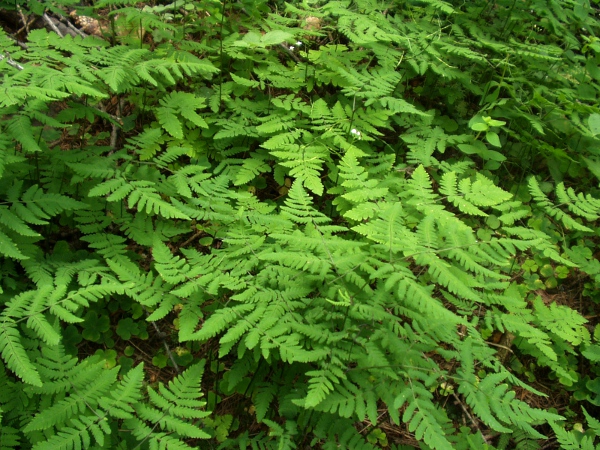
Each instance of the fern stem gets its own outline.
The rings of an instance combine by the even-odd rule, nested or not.
[[[168,344],[165,338],[167,333],[162,333],[156,324],[153,320],[152,324],[156,332],[158,337],[162,340],[163,345],[168,356],[174,368],[178,375],[182,372],[176,362]],[[150,315],[148,311],[145,311],[147,317]]]
[[[226,0],[223,0],[222,8],[221,13],[221,18],[219,35],[220,39],[219,56],[220,61],[219,84],[219,112],[223,111],[222,110],[223,104],[222,94],[223,76],[224,63],[223,48],[223,30],[225,11]]]
[[[473,417],[465,406],[464,404],[459,398],[456,393],[453,392],[452,395],[454,398],[456,402],[461,408],[463,412],[471,422],[472,424],[478,431],[485,443],[488,445],[488,441],[487,441],[486,437],[480,428],[478,424],[478,421]]]
[[[116,34],[117,36],[115,25],[114,15],[109,15],[109,21],[111,33],[110,38],[110,42],[113,47],[116,45]],[[112,5],[109,9],[109,12],[112,12]]]
[[[186,26],[187,22],[185,19],[185,17],[182,17],[182,26],[183,24],[182,33],[182,39],[185,40],[186,30]],[[187,0],[184,0],[183,8],[185,12],[187,5]],[[175,6],[176,5],[177,1],[175,1],[174,4]],[[175,13],[175,7],[174,5],[174,15]]]
[[[512,13],[516,4],[517,0],[513,0],[513,2],[511,8],[508,13],[506,17],[506,19],[502,27],[500,32],[500,36],[503,36],[505,31],[505,29],[509,21],[512,16]]]
[[[489,8],[490,2],[490,0],[488,0],[484,6],[481,9],[479,13],[475,18],[475,20],[478,20],[484,12],[485,11]]]
[[[36,152],[34,158],[36,170],[35,177],[37,181],[38,185],[40,182],[40,174],[39,163],[38,152]]]
[[[135,446],[132,450],[136,450],[142,446],[152,435],[153,433],[160,424],[163,418],[167,416],[167,412],[163,412],[159,420],[155,422],[149,433],[141,440],[139,444]]]
[[[215,398],[213,407],[210,409],[216,409],[217,403],[218,403],[219,387],[219,358],[217,353],[216,360],[216,366],[215,375],[214,388]]]
[[[263,358],[259,358],[258,365],[247,386],[244,392],[243,397],[246,397],[252,384],[256,378],[258,374],[259,373],[264,360]]]

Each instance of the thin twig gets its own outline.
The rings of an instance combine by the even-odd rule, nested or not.
[[[514,352],[508,347],[504,345],[493,343],[495,342],[491,342],[487,341],[486,343],[491,346],[498,347],[498,348],[506,350],[506,351],[514,354]]]
[[[29,26],[34,23],[37,19],[38,18],[34,17],[30,20],[28,20],[21,10],[20,6],[17,6],[23,25],[15,34],[18,35],[25,30],[26,33],[29,33]]]
[[[19,70],[24,70],[24,67],[15,61],[11,58],[10,57],[8,53],[7,54],[6,56],[2,55],[0,55],[0,61],[5,60],[6,60],[6,63],[14,67]]]
[[[84,38],[90,35],[86,33],[72,24],[67,18],[61,16],[60,21],[64,23],[71,30],[76,33],[83,38]]]
[[[115,124],[117,123],[112,123],[112,129],[110,137],[110,148],[113,150],[117,149],[116,148],[117,141],[118,137],[119,125]]]
[[[477,429],[485,443],[488,444],[487,438],[486,437],[479,427],[477,421],[472,416],[461,401],[460,400],[456,394],[457,393],[452,393],[452,395],[455,399],[457,404],[460,406],[464,413],[469,419],[474,427]]]
[[[42,17],[46,24],[58,35],[62,38],[64,38],[64,36],[53,21],[47,14],[48,13],[44,13]]]
[[[30,24],[21,9],[20,5],[17,5],[17,9],[23,24],[26,32],[29,33],[29,26]]]
[[[102,102],[99,107],[94,109],[98,110],[112,118],[114,122],[111,122],[112,126],[112,129],[110,137],[110,148],[115,151],[117,142],[119,129],[123,124],[123,123],[119,116],[111,114],[106,111],[106,107]]]
[[[203,231],[197,231],[197,232],[178,247],[183,248],[184,248],[188,245],[194,240],[203,234]]]
[[[167,342],[166,341],[165,336],[166,338],[166,333],[161,332],[155,322],[151,322],[156,331],[158,336],[162,341],[165,348],[167,354],[172,363],[175,370],[178,374],[181,374],[180,369],[174,358],[174,357]],[[145,312],[147,317],[150,315],[147,310]]]
[[[170,349],[164,337],[166,333],[161,333],[157,326],[155,322],[152,322],[153,325],[155,329],[161,336],[160,336],[163,342],[163,344],[176,372],[179,374],[181,373],[180,369],[174,358],[173,354]]]
[[[282,43],[280,43],[279,46],[285,50],[297,63],[299,63],[303,61],[295,54],[285,45]]]

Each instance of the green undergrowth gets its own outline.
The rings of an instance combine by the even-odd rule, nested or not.
[[[448,1],[249,1],[179,0],[174,2],[1,0],[6,20],[0,33],[0,449],[65,449],[308,448],[479,449],[599,449],[600,365],[598,222],[600,211],[599,2],[546,0]],[[57,34],[78,16],[97,18],[97,33],[83,37]],[[48,30],[34,26],[44,17],[66,26]]]

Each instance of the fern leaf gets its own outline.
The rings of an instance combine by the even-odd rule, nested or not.
[[[394,402],[394,408],[399,408],[407,402],[407,405],[402,417],[402,421],[409,424],[409,431],[414,432],[416,438],[423,441],[433,448],[451,450],[453,447],[447,439],[444,431],[440,424],[448,421],[444,414],[431,403],[431,393],[421,385],[411,381],[411,385],[405,389],[403,393],[396,398]]]
[[[183,128],[181,123],[179,119],[175,113],[175,110],[169,107],[164,107],[164,106],[156,109],[155,113],[160,124],[170,135],[178,139],[183,139]]]
[[[34,130],[29,117],[20,114],[15,116],[7,123],[7,129],[14,139],[15,139],[22,144],[23,148],[26,152],[42,152],[42,150],[34,136],[37,134]]]
[[[323,214],[315,210],[312,206],[312,201],[310,197],[303,187],[301,183],[294,183],[288,193],[288,197],[285,202],[285,206],[281,206],[282,215],[289,218],[294,222],[303,224],[312,223],[320,224],[330,222],[330,219]]]
[[[553,204],[543,192],[534,177],[530,177],[528,184],[529,190],[536,203],[549,215],[559,220],[568,228],[572,228],[577,230],[591,232],[590,228],[580,224],[569,215]]]
[[[310,377],[309,382],[308,392],[303,402],[303,406],[306,408],[314,408],[326,399],[327,395],[335,389],[335,385],[339,384],[340,380],[332,370],[328,369],[323,369],[319,370],[309,371],[305,374]]]
[[[64,427],[46,441],[38,442],[33,446],[33,450],[78,450],[82,448],[90,448],[91,441],[87,426],[78,421],[73,420],[74,424],[79,427]]]
[[[234,185],[239,186],[247,183],[251,181],[255,178],[262,173],[270,171],[270,167],[259,155],[255,153],[251,153],[252,158],[246,159],[244,161],[234,180]]]
[[[75,386],[76,392],[70,396],[39,412],[27,425],[24,430],[26,432],[46,429],[50,427],[64,424],[73,417],[77,416],[78,411],[84,411],[88,408],[95,408],[98,404],[99,399],[108,395],[115,383],[119,367],[107,370],[103,369],[103,362],[95,364],[96,367],[87,367],[91,375],[96,375],[96,379],[87,379],[88,384]]]
[[[15,372],[15,374],[25,382],[34,386],[42,386],[42,382],[38,373],[28,356],[21,342],[20,334],[15,323],[11,320],[7,318],[2,318],[0,324],[0,353],[8,368]]]
[[[204,361],[190,367],[184,372],[169,383],[167,388],[161,382],[158,393],[151,388],[147,388],[150,400],[157,408],[143,404],[138,405],[136,409],[141,419],[156,423],[162,430],[174,432],[183,437],[202,439],[207,439],[211,437],[196,424],[192,424],[190,419],[196,419],[205,417],[211,413],[202,409],[206,403],[201,400],[200,384],[204,369]]]
[[[118,177],[106,181],[95,186],[88,192],[88,196],[93,197],[102,196],[110,194],[108,201],[117,201],[123,198],[131,191],[132,187],[128,185],[125,179]]]
[[[137,207],[138,209],[143,210],[148,214],[154,213],[169,219],[175,218],[180,219],[191,220],[191,218],[182,212],[176,207],[162,199],[151,182],[132,182],[134,187],[128,197],[128,204],[129,208]]]
[[[0,231],[0,254],[4,255],[10,258],[17,259],[26,259],[29,257],[22,253],[16,243],[5,234]]]
[[[134,81],[138,79],[134,71],[128,68],[121,66],[115,66],[117,65],[101,69],[98,73],[105,83],[110,87],[113,92],[119,93],[124,92],[129,85],[129,81]]]
[[[262,422],[270,408],[270,405],[275,396],[277,392],[277,388],[274,384],[270,383],[261,383],[256,389],[254,396],[254,405],[255,403],[257,422]]]
[[[22,448],[21,443],[21,436],[18,430],[14,428],[7,426],[2,426],[2,433],[0,433],[0,450],[6,450],[17,449]]]
[[[433,193],[431,181],[423,165],[419,165],[414,171],[408,183],[408,189],[401,196],[408,198],[407,204],[413,205],[417,207],[417,209],[422,210],[435,204],[437,200],[437,195]]]
[[[125,148],[136,152],[139,154],[142,161],[149,160],[160,150],[165,141],[165,137],[162,130],[157,127],[148,127],[136,136],[127,139],[127,144],[125,144]]]
[[[427,117],[430,115],[420,110],[413,105],[406,101],[405,100],[393,97],[383,97],[379,99],[379,101],[383,107],[388,109],[394,114],[406,113],[419,115]]]
[[[0,206],[0,223],[10,229],[19,234],[23,236],[36,237],[40,234],[30,228],[19,216],[15,214],[11,211],[5,206]]]
[[[254,305],[243,304],[230,308],[220,309],[209,317],[203,324],[201,329],[193,334],[193,339],[196,340],[204,341],[219,334],[233,322],[242,317],[250,311],[254,309]]]
[[[537,319],[542,326],[566,341],[574,345],[586,344],[590,344],[590,337],[589,332],[584,325],[588,321],[574,310],[570,308],[552,303],[547,307],[539,297],[534,302],[535,313]]]
[[[153,244],[152,253],[157,263],[156,265],[156,269],[164,280],[172,284],[176,284],[186,280],[195,276],[191,271],[189,264],[183,259],[172,255],[168,247],[159,240],[155,238]]]
[[[99,406],[103,408],[108,415],[124,419],[132,418],[135,411],[131,405],[137,404],[141,397],[141,390],[144,376],[143,367],[143,362],[127,372],[127,373],[115,389],[111,390],[110,397],[102,397],[98,402]]]

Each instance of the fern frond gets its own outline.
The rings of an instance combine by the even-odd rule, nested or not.
[[[183,259],[172,255],[168,247],[159,240],[154,238],[152,253],[156,262],[156,269],[165,281],[174,285],[199,275],[197,272],[193,273],[189,264]]]
[[[173,432],[182,437],[202,439],[207,439],[211,436],[201,429],[198,423],[192,423],[192,419],[200,419],[211,414],[203,409],[207,402],[201,400],[200,384],[204,368],[204,361],[190,367],[184,372],[169,383],[167,387],[160,383],[158,392],[149,387],[148,392],[150,401],[153,406],[144,404],[138,404],[136,411],[141,419],[153,423],[155,427],[166,432]],[[140,419],[127,419],[124,424],[133,427],[134,434],[139,434]],[[151,440],[162,439],[163,433],[151,431],[143,438]],[[143,429],[150,429],[144,424]]]
[[[127,373],[115,388],[110,391],[110,396],[100,398],[98,402],[99,406],[104,410],[107,415],[116,417],[120,419],[127,419],[132,418],[135,411],[132,405],[136,405],[141,398],[141,392],[144,375],[143,368],[143,362],[134,368],[128,371]]]
[[[402,193],[402,197],[408,199],[406,203],[415,207],[419,210],[427,210],[435,207],[438,197],[433,191],[430,178],[423,165],[419,165],[414,171],[411,177],[408,181],[406,191]]]
[[[590,344],[590,338],[589,332],[584,325],[588,321],[576,311],[565,306],[559,305],[555,303],[551,303],[548,308],[539,297],[534,302],[535,314],[537,320],[541,326],[553,333],[560,338],[576,346],[582,344]]]
[[[265,417],[270,408],[270,405],[277,393],[277,386],[272,383],[261,383],[256,387],[254,397],[254,403],[256,410],[257,421],[261,422]]]
[[[21,448],[21,437],[18,429],[7,426],[2,426],[2,433],[0,433],[0,450],[6,450],[17,449]]]
[[[86,209],[88,205],[63,195],[46,193],[37,185],[33,185],[24,193],[19,197],[24,182],[16,180],[15,184],[9,192],[8,198],[12,203],[10,210],[13,213],[24,222],[29,224],[42,225],[47,224],[48,219],[67,210],[77,210]]]
[[[307,394],[301,405],[307,408],[313,408],[317,406],[327,398],[328,394],[334,390],[336,385],[340,384],[340,378],[345,378],[330,367],[319,370],[315,370],[306,372],[306,375],[310,377]]]
[[[288,197],[285,202],[285,206],[281,206],[282,215],[299,224],[307,224],[309,223],[322,224],[330,222],[330,219],[323,214],[315,210],[312,206],[312,201],[309,195],[304,189],[301,183],[294,183],[288,193]]]
[[[34,386],[42,386],[42,382],[38,373],[26,352],[21,341],[20,333],[16,324],[13,320],[7,317],[2,317],[0,320],[0,353],[8,368],[16,373],[15,374],[25,382]]]
[[[528,183],[529,191],[539,207],[549,215],[561,221],[565,227],[583,231],[591,232],[592,231],[589,227],[582,225],[558,207],[544,194],[535,178],[531,177]],[[583,201],[585,202],[580,202],[586,215],[596,216],[595,212],[598,208],[597,202],[589,201]],[[572,198],[565,198],[565,195],[562,195],[563,199],[567,200],[567,204],[572,204]],[[564,191],[564,186],[561,188],[557,188],[557,196],[559,191]]]
[[[163,282],[161,277],[156,277],[151,273],[144,274],[140,273],[139,267],[127,258],[123,256],[117,256],[106,260],[107,264],[123,284],[127,295],[134,299],[141,304],[150,308],[154,308],[158,307],[148,319],[157,320],[170,312],[175,304],[179,304],[180,300],[170,292],[171,286]]]
[[[295,178],[311,191],[318,195],[322,195],[324,190],[323,184],[320,178],[320,172],[324,163],[328,158],[328,153],[324,147],[312,145],[307,147],[299,148],[298,146],[290,151],[271,151],[270,154],[276,158],[281,166],[289,169],[289,175]]]
[[[126,253],[126,239],[119,235],[103,233],[94,233],[81,237],[81,240],[89,243],[89,247],[95,249],[100,254],[107,258],[113,258],[118,255],[122,255]]]
[[[42,152],[42,150],[34,136],[38,134],[34,130],[31,121],[28,116],[18,114],[14,116],[6,125],[6,129],[13,138],[20,142],[23,148],[27,152]]]
[[[58,449],[63,450],[74,450],[84,448],[89,448],[91,444],[90,433],[90,424],[84,423],[76,419],[72,419],[73,426],[63,428],[46,441],[36,443],[32,448],[36,450],[54,450]],[[103,445],[102,441],[98,444]]]
[[[39,412],[27,425],[24,429],[25,433],[37,430],[42,430],[54,426],[60,427],[77,416],[77,413],[85,411],[89,408],[96,409],[101,398],[109,396],[109,393],[114,386],[119,368],[118,367],[107,370],[103,368],[103,362],[93,364],[79,365],[78,371],[85,370],[89,371],[83,379],[79,379],[77,384],[71,385],[74,393],[68,397],[63,399]],[[87,384],[82,384],[83,380]]]
[[[353,227],[353,230],[378,243],[389,252],[401,252],[406,255],[412,255],[421,252],[424,248],[417,236],[406,227],[404,223],[404,211],[401,203],[398,202],[390,204],[385,204],[381,206],[382,211],[376,220],[372,220],[367,224],[361,224]]]
[[[431,401],[432,395],[426,388],[419,383],[413,381],[405,389],[394,401],[394,408],[401,408],[406,402],[406,406],[402,418],[403,422],[408,423],[409,430],[415,433],[415,437],[420,440],[424,440],[430,447],[438,449],[452,449],[453,447],[446,437],[444,430],[441,425],[448,422],[448,419],[443,411],[435,407]]]
[[[191,220],[187,215],[183,213],[175,206],[162,199],[160,195],[155,188],[154,183],[146,181],[135,181],[130,183],[133,188],[128,196],[128,204],[129,208],[137,207],[140,210],[144,210],[148,214],[158,214],[166,218],[176,218],[180,219]]]
[[[221,309],[213,314],[205,321],[200,330],[194,333],[192,339],[203,341],[215,336],[227,328],[231,323],[244,316],[254,309],[254,305],[243,304],[232,307]]]

